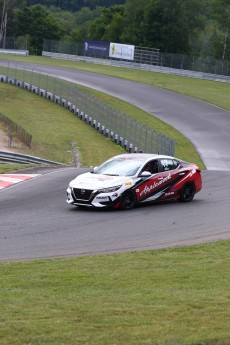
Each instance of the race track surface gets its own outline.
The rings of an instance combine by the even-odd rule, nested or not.
[[[196,195],[191,203],[168,202],[141,206],[129,211],[113,210],[80,209],[65,203],[66,196],[65,192],[69,181],[79,173],[87,170],[76,168],[63,168],[54,172],[42,175],[0,191],[0,260],[12,260],[51,257],[86,255],[104,253],[171,247],[213,241],[230,238],[230,202],[229,195],[230,185],[229,172],[203,171],[204,186],[202,191]]]
[[[115,211],[89,209],[83,210],[69,205],[65,202],[66,196],[65,192],[70,180],[86,169],[63,168],[4,189],[0,191],[0,260],[15,260],[50,257],[85,255],[121,251],[161,248],[213,241],[225,239],[230,239],[230,200],[229,196],[230,186],[230,113],[205,103],[171,92],[128,81],[88,73],[35,65],[37,69],[43,73],[51,74],[92,87],[96,88],[130,102],[155,115],[174,126],[190,139],[198,149],[208,169],[203,172],[203,190],[196,195],[193,202],[185,204],[174,202],[149,205],[144,205],[129,211],[113,210]]]
[[[57,77],[102,91],[133,104],[157,117],[171,125],[185,135],[194,144],[208,170],[222,170],[230,171],[230,157],[229,153],[230,147],[230,112],[204,102],[169,91],[127,80],[85,72],[63,68],[52,66],[46,66],[34,64],[24,64],[17,62],[17,68],[22,68]],[[8,65],[7,61],[0,61],[1,65]],[[11,61],[12,68],[15,63]]]

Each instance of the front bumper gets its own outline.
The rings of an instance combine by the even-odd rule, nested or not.
[[[79,189],[68,187],[67,192],[67,197],[66,202],[73,205],[80,206],[104,208],[107,207],[113,207],[118,201],[120,194],[116,192],[106,193],[99,193],[95,190],[91,190]]]

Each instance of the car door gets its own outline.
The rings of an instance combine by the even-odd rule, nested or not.
[[[167,178],[168,173],[164,174],[164,172],[159,172],[159,161],[155,159],[147,163],[147,169],[144,167],[142,171],[146,171],[146,170],[151,172],[151,174],[149,177],[145,177],[141,179],[139,183],[136,187],[135,190],[137,202],[141,202],[145,200],[154,199],[155,196],[163,186],[166,181],[168,177]],[[153,169],[152,167],[154,167],[154,171]],[[151,167],[151,169],[148,168]],[[157,165],[157,170],[156,168]]]
[[[158,161],[158,172],[145,179],[141,180],[139,184],[135,189],[137,201],[139,202],[146,201],[157,200],[162,198],[172,186],[178,178],[179,172],[179,168],[178,170],[179,165],[176,161],[172,162],[172,160],[160,159]]]

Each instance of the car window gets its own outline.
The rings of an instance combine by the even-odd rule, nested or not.
[[[160,164],[161,162],[162,171],[164,171],[173,170],[178,168],[180,164],[177,160],[171,159],[161,159]]]
[[[115,175],[126,176],[131,176],[135,175],[140,168],[142,164],[142,160],[126,159],[116,159],[105,162],[102,165],[98,167],[96,173],[99,174]]]
[[[153,160],[149,162],[148,162],[142,170],[143,171],[148,171],[152,174],[158,173],[159,171],[158,162],[157,160]]]

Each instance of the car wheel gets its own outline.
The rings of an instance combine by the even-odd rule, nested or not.
[[[193,200],[194,196],[196,191],[195,192],[195,187],[193,183],[188,183],[184,185],[180,193],[180,198],[179,200],[183,202],[189,202]]]
[[[136,202],[136,197],[134,192],[132,191],[127,191],[122,195],[120,203],[120,208],[124,210],[132,209],[135,206]]]

